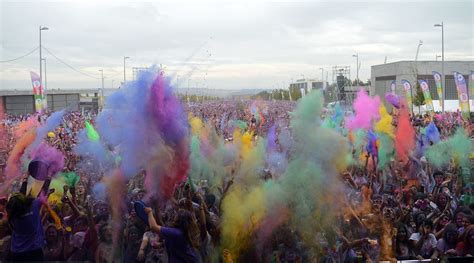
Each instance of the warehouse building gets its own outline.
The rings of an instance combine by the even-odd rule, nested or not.
[[[430,87],[431,98],[433,99],[433,104],[435,111],[440,111],[441,109],[437,92],[434,78],[432,74],[433,71],[442,72],[442,61],[401,61],[397,62],[389,63],[371,66],[371,84],[370,95],[379,95],[382,99],[388,91],[390,93],[390,84],[394,79],[396,82],[396,93],[400,95],[404,96],[402,83],[402,79],[408,80],[414,89],[418,80],[423,79],[427,81]],[[461,73],[466,80],[469,94],[471,111],[474,111],[474,105],[473,94],[471,94],[471,73],[474,69],[474,61],[444,61],[445,84],[446,93],[445,109],[451,111],[455,111],[459,109],[458,96],[453,74],[454,71]]]
[[[49,111],[58,111],[66,108],[72,111],[98,111],[101,93],[98,89],[90,90],[80,89],[82,90],[47,90],[47,105]],[[0,101],[4,112],[15,115],[33,113],[35,112],[34,96],[32,90],[0,90]],[[114,90],[105,90],[103,95],[111,94]]]

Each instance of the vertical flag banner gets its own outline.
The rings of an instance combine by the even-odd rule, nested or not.
[[[30,71],[31,80],[32,80],[33,91],[35,103],[35,111],[41,113],[43,110],[43,100],[42,95],[43,93],[42,86],[40,78],[38,74],[32,71]]]
[[[463,75],[458,72],[454,72],[454,77],[458,93],[459,101],[460,106],[464,120],[469,118],[470,111],[469,106],[469,102],[467,90],[467,84],[465,79]]]
[[[392,94],[396,94],[396,80],[393,80],[390,85],[390,89],[392,93]]]
[[[409,111],[412,112],[412,101],[411,90],[412,88],[410,82],[406,80],[402,80],[402,84],[404,88],[407,104],[409,108]]]
[[[432,112],[434,110],[431,96],[429,86],[426,80],[419,80],[419,83],[421,87],[424,97],[427,111]]]
[[[471,91],[471,95],[470,99],[472,100],[472,106],[474,110],[474,71],[471,71],[471,77],[470,81]]]
[[[432,73],[436,84],[438,97],[439,97],[439,103],[440,107],[442,107],[443,95],[442,85],[441,74],[439,72],[433,71]]]

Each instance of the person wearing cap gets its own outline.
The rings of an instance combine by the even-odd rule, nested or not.
[[[42,205],[45,201],[45,194],[49,187],[50,179],[45,175],[46,179],[40,192],[36,199],[26,194],[27,182],[27,178],[23,179],[22,185],[19,193],[12,194],[6,205],[6,209],[8,217],[8,222],[12,230],[11,251],[8,260],[15,261],[42,261],[44,257],[42,248],[45,246],[45,239],[41,219],[40,210]],[[48,166],[44,163],[32,161],[28,168],[28,174],[36,178],[43,177],[38,173],[48,171]]]

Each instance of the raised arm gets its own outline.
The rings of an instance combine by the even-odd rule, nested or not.
[[[155,219],[151,208],[146,206],[145,211],[147,213],[148,217],[149,226],[151,230],[157,233],[159,233],[161,229],[161,226],[157,224],[156,220]]]

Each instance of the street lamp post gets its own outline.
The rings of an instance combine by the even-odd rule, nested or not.
[[[359,74],[358,76],[359,72],[359,58],[358,54],[354,54],[356,55],[352,55],[352,57],[356,57],[356,71],[357,81],[356,85],[357,84],[356,86],[360,85],[359,84]]]
[[[101,104],[103,105],[101,105],[103,108],[104,92],[104,80],[103,71],[102,69],[98,71],[102,72],[101,73],[102,84],[101,89]]]
[[[46,27],[39,26],[39,54],[40,70],[40,79],[41,85],[43,85],[42,80],[42,44],[41,35],[41,31],[46,30],[50,30],[48,29],[50,28]]]
[[[325,89],[324,74],[324,69],[323,68],[319,68],[321,71],[321,75],[322,89],[324,90]]]
[[[127,59],[131,58],[127,56],[124,56],[124,85],[126,81],[126,59]]]
[[[47,71],[46,58],[42,58],[42,59],[44,62],[44,78],[45,76],[43,91],[44,93],[47,88]]]
[[[443,95],[442,102],[442,110],[443,114],[445,110],[446,90],[446,84],[444,72],[444,24],[442,21],[441,24],[435,24],[434,27],[441,27],[442,35],[442,57],[441,55],[442,61],[442,74],[441,79],[443,91],[442,97]]]
[[[47,111],[47,92],[46,94],[47,88],[47,71],[46,58],[42,58],[42,59],[44,62],[44,78],[45,76],[44,84],[44,86],[42,82],[43,87],[42,92],[43,92],[42,97],[43,95],[43,109]]]

